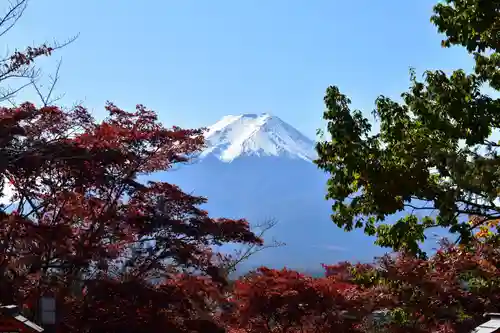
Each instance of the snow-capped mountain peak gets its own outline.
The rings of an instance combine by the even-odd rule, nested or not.
[[[205,134],[207,148],[202,152],[200,157],[213,156],[224,162],[230,162],[239,157],[244,156],[282,156],[290,158],[312,161],[316,158],[315,143],[297,130],[277,117],[266,113],[258,115],[254,114],[232,115],[226,116],[208,128]]]

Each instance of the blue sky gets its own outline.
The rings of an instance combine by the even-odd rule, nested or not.
[[[140,103],[157,110],[166,124],[193,127],[208,125],[228,114],[271,112],[312,137],[322,124],[323,95],[327,85],[336,84],[353,99],[353,105],[369,113],[373,107],[376,96],[380,94],[396,97],[408,87],[408,70],[411,65],[419,70],[470,68],[471,62],[462,49],[445,50],[440,47],[441,37],[429,20],[435,1],[367,0],[348,1],[330,0],[251,0],[244,1],[214,0],[183,1],[157,0],[142,1],[122,0],[51,1],[31,0],[25,16],[3,41],[11,49],[55,39],[62,40],[80,32],[80,37],[72,44],[41,63],[46,73],[50,73],[59,57],[63,59],[58,93],[66,93],[61,103],[68,105],[81,102],[99,114],[107,99],[126,109]],[[20,98],[32,99],[33,95],[26,91]]]

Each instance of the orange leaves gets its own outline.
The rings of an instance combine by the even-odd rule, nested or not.
[[[478,216],[469,216],[469,224],[474,228],[478,229],[475,235],[477,239],[485,240],[497,234],[499,225],[500,223],[500,219],[489,219],[484,217]]]
[[[492,231],[487,227],[489,226],[481,226],[476,234],[476,237],[481,239],[482,238],[488,238],[488,237],[493,235]]]

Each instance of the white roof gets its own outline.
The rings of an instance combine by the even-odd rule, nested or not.
[[[32,322],[25,317],[20,314],[19,311],[19,307],[15,305],[0,305],[0,309],[5,309],[7,313],[5,314],[8,314],[18,321],[31,328],[38,332],[43,332],[44,330],[43,328]]]
[[[21,315],[18,315],[14,316],[15,319],[21,322],[25,325],[32,328],[33,329],[38,332],[43,332],[44,330],[43,328],[28,320],[28,319]]]
[[[495,332],[500,329],[500,315],[496,314],[489,314],[487,315],[491,317],[491,319],[485,323],[481,324],[480,326],[476,327],[472,333],[491,333]]]

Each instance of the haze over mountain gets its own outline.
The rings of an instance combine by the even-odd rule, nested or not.
[[[227,116],[208,128],[206,135],[207,147],[198,157],[193,164],[184,166],[171,172],[164,173],[160,178],[178,184],[183,190],[209,198],[206,208],[211,215],[236,218],[245,217],[252,223],[259,223],[271,218],[277,219],[279,224],[266,235],[266,239],[275,238],[286,243],[285,247],[269,249],[253,257],[245,265],[245,269],[261,265],[280,267],[284,266],[307,270],[321,270],[321,263],[332,263],[342,260],[369,260],[385,251],[373,245],[373,240],[358,231],[347,233],[335,226],[330,220],[331,204],[324,199],[327,176],[314,165],[313,161],[316,157],[315,142],[301,133],[292,126],[277,117],[264,113]]]

